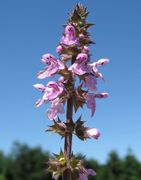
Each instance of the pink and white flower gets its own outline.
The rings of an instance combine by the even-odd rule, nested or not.
[[[41,84],[35,84],[34,86],[36,89],[41,91],[45,93],[44,94],[43,97],[36,102],[36,107],[38,107],[44,102],[46,103],[55,99],[56,98],[63,92],[64,88],[63,84],[61,82],[57,82],[51,81],[46,85],[48,86],[45,86]]]
[[[64,113],[63,103],[60,102],[59,98],[58,98],[52,101],[51,102],[51,108],[46,111],[47,115],[50,120],[55,120],[60,112],[61,114]]]
[[[44,92],[46,87],[42,84],[37,84],[33,85],[34,87],[35,88],[40,91]]]
[[[96,172],[92,169],[85,169],[84,173],[83,171],[79,173],[79,178],[76,180],[88,180],[88,176],[95,176],[96,174]]]
[[[100,136],[100,131],[96,128],[90,128],[92,129],[88,128],[87,128],[85,132],[85,136],[84,134],[85,138],[91,138],[98,139]]]
[[[99,67],[105,65],[109,63],[109,60],[107,59],[102,59],[98,60],[98,61],[91,64],[89,64],[87,65],[88,69],[88,73],[95,75],[95,77],[100,78],[104,80],[104,78],[102,74],[98,71],[97,67]]]
[[[96,109],[96,105],[95,96],[94,94],[88,94],[85,96],[87,103],[87,107],[91,109],[91,118],[94,114]]]
[[[86,75],[85,78],[84,83],[83,81],[82,87],[86,87],[91,91],[95,91],[98,89],[96,88],[97,82],[96,77],[92,75]]]
[[[59,54],[61,54],[63,49],[64,48],[60,45],[58,45],[56,49],[56,52]]]
[[[78,44],[78,41],[76,37],[76,34],[74,26],[70,25],[68,25],[65,27],[64,34],[64,35],[61,39],[60,43],[66,45],[70,46],[73,45]]]
[[[59,70],[63,70],[65,67],[63,63],[64,62],[62,62],[54,57],[53,55],[49,54],[45,54],[41,57],[43,58],[41,59],[43,63],[44,63],[48,66],[44,69],[46,70],[40,71],[37,75],[37,76],[39,79],[43,79],[47,77],[49,77],[53,75],[59,71]]]
[[[47,84],[47,88],[46,86],[45,92],[43,96],[43,99],[47,101],[54,100],[56,98],[62,93],[64,89],[63,84],[58,83],[58,82],[51,81]]]
[[[73,73],[78,75],[82,75],[86,73],[87,73],[87,65],[86,64],[88,60],[88,55],[84,53],[81,53],[79,54],[78,55],[76,58],[76,61],[74,62],[72,66],[70,66],[68,70],[73,72]]]
[[[87,46],[83,46],[82,51],[82,53],[88,53],[89,51],[89,47]]]
[[[94,114],[96,109],[96,102],[95,98],[99,98],[100,99],[108,97],[109,95],[110,94],[104,92],[102,93],[93,94],[95,93],[89,93],[85,94],[84,98],[85,98],[87,103],[87,107],[91,109],[92,113],[91,114],[91,118]]]

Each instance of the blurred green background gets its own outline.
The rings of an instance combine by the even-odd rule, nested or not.
[[[43,151],[40,147],[36,147],[32,148],[25,144],[21,144],[17,142],[16,141],[13,145],[10,153],[6,155],[1,151],[0,152],[0,180],[51,180],[52,178],[51,173],[47,172],[47,166],[48,168],[47,162],[50,156],[51,156],[49,152],[47,152]],[[84,161],[86,168],[91,168],[95,170],[97,174],[95,177],[91,177],[88,179],[93,180],[140,180],[141,178],[141,164],[132,152],[133,151],[129,149],[126,156],[122,158],[119,157],[118,152],[117,154],[114,150],[108,155],[107,160],[104,164],[99,163],[99,162],[94,159],[84,159]],[[82,154],[78,154],[78,159],[81,155],[82,158]]]

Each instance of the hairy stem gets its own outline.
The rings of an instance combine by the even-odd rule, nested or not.
[[[63,180],[72,180],[72,175],[70,167],[71,149],[72,151],[72,133],[68,131],[65,134],[64,150],[65,156],[66,156],[67,164],[67,168],[63,175]],[[71,94],[73,91],[74,86],[73,81],[74,81],[72,76],[70,76],[69,82],[71,85],[70,97],[69,98],[67,101],[67,106],[66,119],[66,123],[68,124],[72,124],[73,122],[73,118],[72,120],[73,114],[73,99],[71,95]],[[73,64],[75,57],[73,57],[72,61],[72,65]]]
[[[69,167],[70,167],[71,150],[72,146],[72,133],[68,132],[66,132],[65,136],[64,151],[66,157],[67,163],[67,167],[66,171],[65,171],[63,176],[63,180],[72,180],[71,175],[71,171]],[[74,120],[72,120],[73,106],[73,101],[71,97],[70,97],[67,102],[67,116],[66,114],[67,118],[67,121],[65,122],[70,123]]]

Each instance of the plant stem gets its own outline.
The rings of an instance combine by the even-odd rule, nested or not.
[[[69,167],[70,167],[71,150],[72,146],[72,133],[68,132],[66,132],[65,136],[64,151],[66,157],[67,163],[67,169],[64,173],[63,178],[63,180],[71,180],[71,171]],[[68,124],[73,122],[72,118],[73,110],[73,101],[72,97],[70,97],[67,102],[67,112],[66,116],[67,120],[66,121]]]
[[[64,147],[65,151],[65,153],[68,159],[70,159],[71,153],[72,139],[72,133],[68,132],[66,132],[65,141]],[[67,102],[67,123],[71,123],[72,121],[73,106],[72,98],[70,97]]]
[[[67,168],[64,172],[63,176],[63,180],[72,180],[72,173],[70,167],[71,152],[72,148],[72,133],[68,131],[65,134],[64,150],[64,153],[66,157],[67,164]],[[67,106],[66,119],[66,123],[68,124],[72,124],[73,122],[73,118],[72,120],[73,114],[73,99],[71,95],[70,95],[69,99],[67,101]],[[73,78],[71,75],[69,80],[71,85],[71,93],[73,90],[74,86],[73,82]],[[73,64],[75,57],[73,57],[72,61],[72,65]]]

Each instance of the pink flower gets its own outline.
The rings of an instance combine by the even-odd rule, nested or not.
[[[70,38],[67,34],[65,37],[64,35],[61,39],[60,43],[66,45],[70,46],[73,45],[78,44],[78,42],[76,38]]]
[[[87,93],[84,98],[86,99],[87,103],[87,107],[91,109],[92,112],[91,117],[94,115],[96,108],[96,103],[95,98],[101,98],[99,99],[108,97],[109,94],[104,92],[102,93],[95,94]]]
[[[62,64],[64,63],[56,59],[53,55],[49,54],[45,54],[44,56],[43,54],[41,61],[42,59],[42,62],[48,65],[45,69],[45,70],[39,72],[37,76],[39,79],[44,79],[44,78],[52,76],[54,74],[59,70],[61,70],[65,68],[64,64]]]
[[[34,85],[33,86],[33,87],[40,91],[44,92],[46,87],[42,84],[36,84]]]
[[[88,55],[85,53],[79,53],[76,58],[76,61],[79,62],[87,62],[88,60]]]
[[[87,68],[86,63],[88,61],[88,57],[87,54],[83,53],[79,53],[81,54],[78,54],[77,58],[76,56],[76,61],[74,62],[72,66],[69,67],[71,68],[67,69],[78,75],[82,75],[86,73],[87,72]]]
[[[95,75],[95,77],[100,78],[104,80],[104,78],[102,74],[98,71],[97,67],[99,67],[105,65],[109,63],[109,60],[107,59],[102,59],[98,60],[98,61],[91,64],[88,64],[88,73],[91,73]]]
[[[88,180],[88,176],[87,175],[83,173],[79,173],[79,177],[78,180]]]
[[[65,28],[64,33],[65,35],[69,35],[71,37],[75,37],[76,35],[76,34],[74,26],[71,25],[67,25]]]
[[[87,94],[85,98],[86,98],[87,103],[87,107],[91,109],[92,113],[91,112],[91,117],[94,115],[96,108],[95,95],[93,94]]]
[[[82,51],[84,53],[88,53],[89,51],[89,50],[88,46],[83,46]]]
[[[87,172],[89,176],[95,176],[96,174],[96,172],[92,169],[87,169]]]
[[[64,33],[64,35],[61,39],[61,43],[60,41],[61,44],[70,45],[74,45],[78,43],[78,41],[76,37],[76,35],[75,28],[71,25],[67,25],[65,28]]]
[[[93,138],[98,139],[100,135],[100,131],[96,128],[92,128],[92,129],[87,128],[85,132],[85,137],[88,138]]]
[[[59,100],[59,98],[56,99],[51,102],[51,108],[46,111],[47,115],[50,120],[52,120],[56,119],[59,113],[64,113],[63,105]]]
[[[51,101],[58,97],[62,92],[63,92],[64,88],[63,84],[61,82],[57,82],[51,81],[46,85],[48,86],[45,86],[41,84],[35,84],[34,86],[36,89],[41,91],[45,93],[44,94],[43,97],[36,102],[36,107],[39,107],[43,102],[48,103],[48,101]]]
[[[83,172],[83,171],[79,173],[79,177],[78,180],[88,180],[88,176],[95,176],[96,174],[96,172],[92,169],[84,169],[87,170]]]
[[[61,54],[63,49],[61,45],[58,45],[56,49],[56,52],[59,54]]]
[[[96,62],[96,66],[101,66],[105,65],[109,63],[109,59],[101,59]]]
[[[46,86],[45,92],[43,96],[43,99],[47,101],[50,100],[48,101],[53,100],[56,98],[62,93],[64,89],[63,84],[58,83],[53,81],[51,81],[47,84],[47,88]]]
[[[83,87],[87,87],[89,90],[94,91],[98,88],[96,88],[97,82],[96,77],[92,75],[87,75],[86,74],[85,79],[83,83]]]

